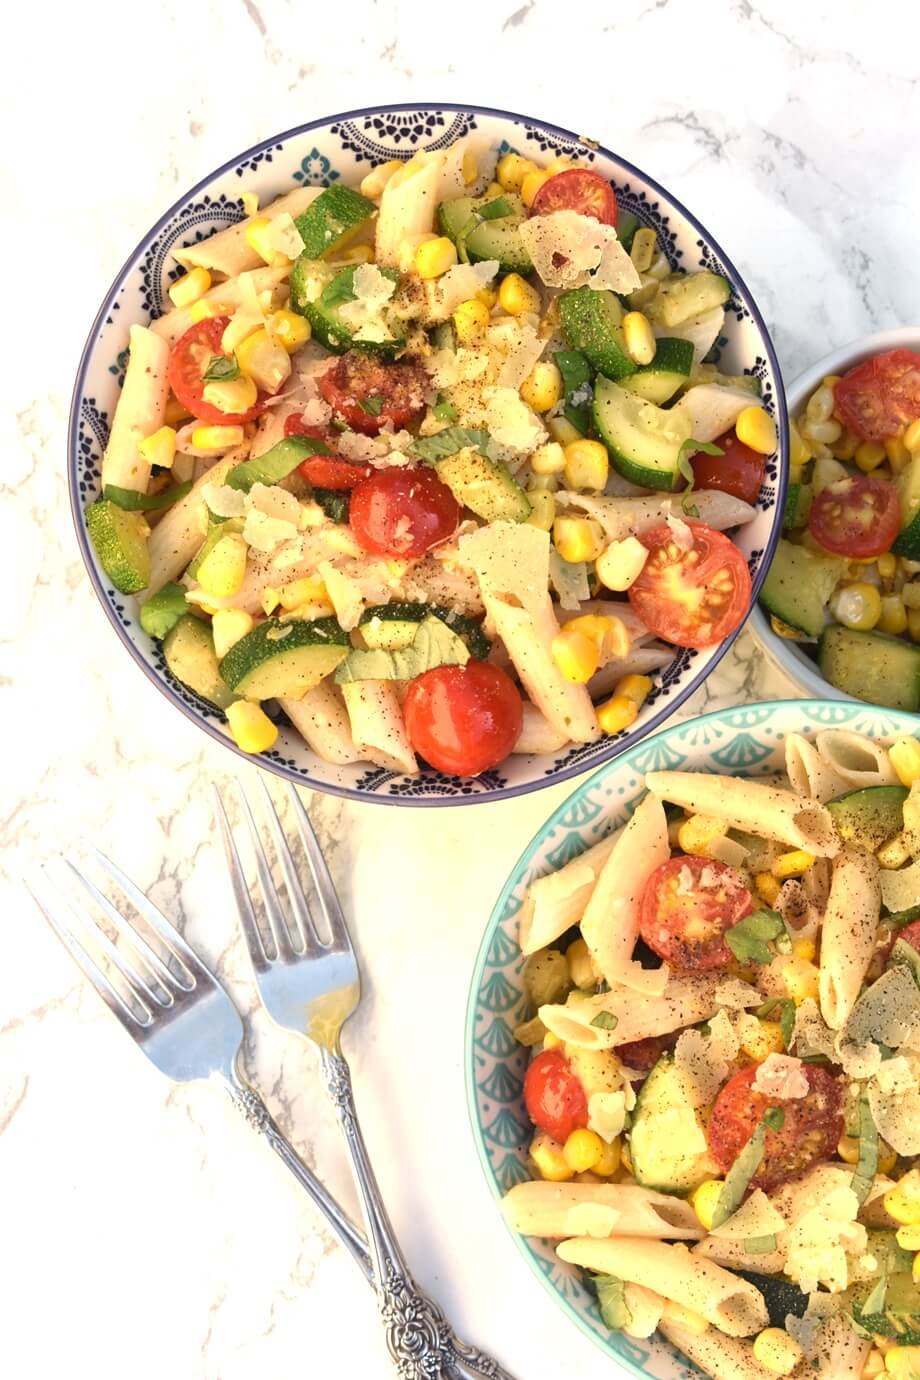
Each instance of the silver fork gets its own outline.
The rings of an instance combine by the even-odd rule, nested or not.
[[[273,881],[271,867],[245,791],[240,784],[241,814],[251,849],[267,928],[261,930],[247,887],[245,874],[220,793],[214,788],[217,815],[244,934],[265,1008],[277,1025],[307,1038],[317,1047],[324,1086],[336,1110],[349,1153],[367,1227],[377,1295],[388,1349],[402,1380],[431,1380],[449,1373],[500,1380],[513,1380],[493,1359],[457,1340],[438,1305],[413,1280],[387,1214],[359,1125],[348,1064],[341,1050],[341,1027],[358,1006],[361,996],[359,967],[335,888],[310,820],[293,786],[286,787],[290,810],[312,878],[325,925],[324,935],[310,910],[287,839],[262,775],[258,779],[269,829],[288,900],[286,909]]]

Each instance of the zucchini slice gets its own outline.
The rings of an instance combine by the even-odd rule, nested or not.
[[[229,688],[244,698],[258,701],[282,697],[299,699],[332,672],[346,656],[350,647],[348,636],[335,619],[330,617],[313,620],[292,619],[288,621],[272,618],[259,625],[230,648],[219,664],[220,673]]]

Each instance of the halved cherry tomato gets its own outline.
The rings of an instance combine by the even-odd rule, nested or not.
[[[430,765],[447,774],[475,776],[497,765],[510,753],[521,732],[523,711],[521,696],[508,674],[499,667],[488,662],[471,660],[464,666],[442,666],[426,672],[410,683],[404,706],[406,728],[413,747]]]
[[[749,504],[755,503],[761,488],[766,458],[741,442],[732,429],[716,440],[715,444],[725,452],[722,456],[712,456],[701,452],[691,457],[690,463],[694,474],[695,486],[699,489],[718,490],[731,494]]]
[[[410,360],[386,362],[368,353],[352,350],[341,356],[318,381],[323,396],[337,414],[354,430],[375,436],[387,422],[391,423],[396,430],[419,419],[424,412],[426,392],[431,388],[428,376],[420,365]]]
[[[355,536],[364,549],[382,555],[400,558],[415,558],[452,536],[459,523],[462,510],[450,490],[430,469],[422,467],[393,468],[374,472],[354,488],[350,508],[350,524]]]
[[[701,648],[720,642],[736,630],[749,610],[751,598],[751,581],[746,562],[737,547],[720,532],[696,521],[688,523],[694,542],[687,550],[679,545],[671,528],[666,523],[639,534],[639,540],[649,549],[649,557],[639,576],[629,590],[629,599],[634,609],[651,632],[677,646]]]
[[[896,435],[920,415],[920,353],[907,349],[898,349],[875,356],[854,367],[834,384],[834,412],[849,428],[863,439],[880,442]]]
[[[898,931],[895,937],[896,939],[900,938],[916,950],[920,951],[920,918],[908,924]]]
[[[826,1067],[815,1065],[802,1065],[810,1089],[805,1097],[789,1099],[769,1098],[751,1088],[760,1065],[752,1065],[734,1074],[720,1091],[713,1106],[707,1130],[710,1151],[724,1173],[728,1171],[760,1122],[765,1111],[772,1106],[780,1106],[785,1116],[780,1130],[767,1129],[764,1155],[760,1166],[751,1180],[751,1187],[769,1190],[802,1173],[817,1161],[833,1157],[844,1128],[842,1110],[843,1092],[840,1080]]]
[[[899,532],[901,524],[900,500],[893,485],[878,477],[865,475],[844,478],[823,489],[814,496],[808,519],[809,530],[817,542],[828,551],[855,559],[873,558],[889,550]]]
[[[256,418],[263,410],[266,394],[260,390],[256,403],[244,413],[227,413],[203,400],[205,382],[203,376],[213,357],[225,355],[220,339],[231,318],[223,316],[203,319],[195,324],[178,339],[170,354],[167,367],[168,382],[177,399],[193,416],[206,423],[221,425],[241,425]]]
[[[625,1068],[639,1072],[644,1075],[648,1073],[664,1052],[673,1048],[680,1033],[676,1031],[669,1035],[645,1037],[616,1047],[614,1052]]]
[[[568,209],[613,226],[617,225],[618,211],[615,193],[607,180],[594,171],[576,168],[564,171],[549,178],[536,193],[530,215],[541,215],[564,209]]]
[[[573,1130],[585,1127],[589,1118],[587,1100],[581,1080],[572,1072],[569,1062],[560,1050],[542,1051],[530,1064],[525,1077],[524,1088],[525,1105],[532,1122],[540,1129],[563,1145]]]
[[[731,965],[733,956],[724,939],[725,932],[752,911],[752,899],[739,874],[732,868],[720,862],[696,856],[673,857],[655,869],[648,879],[640,903],[640,934],[646,944],[666,962],[679,969],[702,971]]]
[[[305,425],[301,416],[294,414],[285,419],[284,436],[298,435],[319,441],[328,446],[328,450],[309,457],[297,467],[302,478],[313,487],[343,491],[352,489],[363,480],[369,478],[374,472],[373,467],[343,460],[335,455],[332,441],[325,432]]]

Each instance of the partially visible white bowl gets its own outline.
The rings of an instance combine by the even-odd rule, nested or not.
[[[786,391],[787,410],[790,420],[797,418],[804,404],[823,378],[829,374],[841,374],[868,358],[891,350],[907,348],[920,352],[920,326],[909,326],[878,332],[851,342],[825,355],[799,376]],[[838,690],[823,677],[816,663],[799,644],[776,635],[764,610],[758,603],[752,612],[749,625],[759,643],[770,658],[806,695],[855,702],[854,698]]]

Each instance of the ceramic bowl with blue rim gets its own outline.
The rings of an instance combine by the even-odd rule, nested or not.
[[[794,731],[811,740],[824,728],[847,728],[887,743],[901,735],[920,735],[920,717],[858,703],[816,699],[780,701],[730,708],[676,724],[629,748],[582,783],[543,825],[512,869],[489,920],[475,964],[467,1008],[464,1061],[468,1108],[477,1149],[490,1191],[497,1198],[528,1177],[527,1152],[533,1133],[523,1102],[523,1080],[531,1053],[516,1043],[511,1031],[529,1013],[522,978],[524,959],[518,946],[518,915],[530,883],[576,857],[627,820],[643,794],[645,773],[655,770],[689,770],[756,778],[784,769],[784,738]],[[595,1298],[578,1269],[557,1259],[552,1242],[513,1235],[528,1265],[565,1314],[614,1360],[638,1377],[673,1380],[700,1373],[661,1336],[637,1340],[609,1330],[602,1321]]]
[[[255,191],[263,205],[296,185],[327,186],[335,182],[356,184],[375,164],[445,147],[474,129],[492,139],[502,152],[514,151],[543,162],[560,153],[579,158],[612,180],[620,206],[654,229],[672,266],[692,271],[705,266],[727,277],[732,289],[723,334],[710,357],[727,373],[757,375],[764,404],[774,415],[780,439],[779,456],[768,464],[755,518],[736,534],[736,541],[750,568],[755,599],[779,535],[788,464],[788,435],[780,369],[764,321],[741,276],[701,223],[659,184],[622,157],[565,129],[523,116],[480,107],[437,104],[351,111],[292,129],[258,145],[214,171],[166,211],[127,260],[110,289],[92,327],[80,362],[70,415],[68,466],[72,509],[81,550],[97,595],[128,653],[176,707],[235,752],[221,713],[176,681],[167,669],[159,647],[140,629],[137,601],[112,589],[86,537],[83,510],[100,490],[101,460],[124,371],[129,325],[154,318],[170,307],[166,289],[180,271],[171,253],[244,218],[241,193]],[[368,765],[337,767],[318,760],[282,715],[277,745],[258,759],[265,768],[306,787],[361,799],[409,805],[462,804],[514,796],[577,775],[614,757],[662,723],[702,682],[727,649],[732,639],[705,651],[679,650],[661,673],[635,724],[628,731],[542,757],[515,757],[475,779],[453,778],[428,769],[412,779]]]

